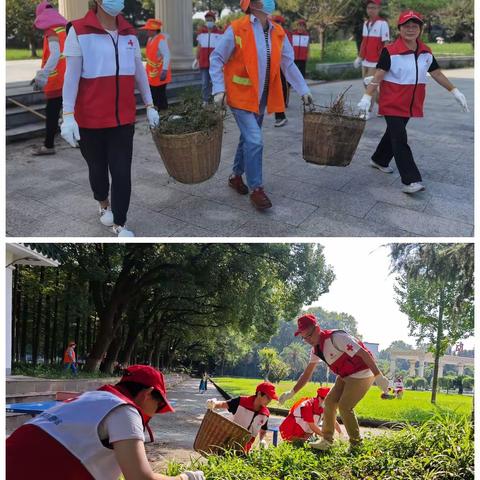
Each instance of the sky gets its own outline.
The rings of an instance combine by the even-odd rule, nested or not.
[[[363,340],[372,343],[379,343],[379,350],[386,349],[393,340],[402,340],[415,347],[415,338],[409,336],[408,317],[400,311],[395,299],[394,287],[395,283],[395,275],[390,275],[390,266],[389,249],[385,240],[372,239],[368,238],[342,239],[335,239],[323,239],[321,243],[324,247],[324,253],[327,263],[333,267],[336,277],[330,287],[330,291],[319,298],[312,306],[319,306],[329,311],[344,312],[353,316],[356,320]],[[471,338],[463,341],[465,349],[472,349],[475,341]]]

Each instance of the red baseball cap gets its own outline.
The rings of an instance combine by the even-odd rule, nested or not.
[[[120,381],[120,383],[125,382],[134,382],[148,387],[152,387],[162,395],[165,405],[163,405],[158,409],[156,413],[163,413],[174,412],[174,410],[167,400],[165,383],[163,374],[158,370],[150,366],[142,365],[133,365],[126,368]]]
[[[275,22],[283,25],[284,24],[286,23],[286,19],[283,16],[279,15],[276,15],[271,17],[271,19]]]
[[[397,22],[398,26],[400,26],[411,20],[416,21],[416,22],[421,24],[422,25],[425,23],[421,14],[412,10],[408,10],[401,13]]]
[[[263,382],[256,386],[256,393],[260,392],[265,394],[270,398],[274,400],[278,400],[278,397],[275,390],[275,386],[272,383],[268,382]]]
[[[377,5],[381,5],[382,0],[367,0],[366,3],[367,7],[369,5],[367,4],[373,3]]]
[[[307,314],[302,316],[297,319],[297,324],[298,328],[294,335],[297,336],[303,331],[310,329],[313,326],[318,326],[317,320],[315,316],[312,314]]]
[[[323,399],[326,398],[327,394],[329,393],[330,389],[329,387],[322,387],[317,389],[317,396]]]
[[[303,19],[299,19],[297,22],[297,24],[301,24],[306,25],[306,21]]]
[[[207,17],[211,17],[215,19],[216,19],[216,15],[215,12],[211,11],[209,11],[205,13],[205,20]]]

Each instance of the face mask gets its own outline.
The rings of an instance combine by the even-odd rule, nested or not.
[[[115,17],[119,14],[121,13],[124,8],[124,0],[103,0],[102,4],[98,4],[108,15]]]
[[[206,25],[209,29],[212,29],[214,27],[215,23],[212,21],[208,21],[207,20]]]
[[[275,0],[263,0],[263,6],[264,4],[263,11],[266,13],[270,15],[272,14],[275,9]]]

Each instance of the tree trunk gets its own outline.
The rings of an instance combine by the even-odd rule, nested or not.
[[[36,49],[37,48],[36,44],[36,40],[34,36],[32,35],[29,39],[29,48],[30,50],[31,58],[38,58],[37,52]]]
[[[32,346],[32,361],[33,365],[37,365],[41,331],[42,317],[43,296],[39,287],[36,311],[35,320],[33,331]],[[45,267],[40,267],[40,273],[39,286],[43,286],[45,275]]]
[[[72,274],[73,273],[69,272],[66,283],[64,298],[65,305],[64,312],[63,338],[61,350],[61,356],[66,348],[67,348],[69,340],[68,335],[69,337],[69,325],[70,321],[69,317],[70,309],[70,294]]]
[[[53,314],[52,340],[51,349],[51,354],[50,361],[52,364],[56,364],[58,348],[57,344],[58,326],[58,302],[59,294],[58,290],[59,284],[59,272],[60,274],[59,268],[56,268],[55,290],[55,294]]]
[[[437,334],[435,350],[435,356],[433,376],[432,385],[432,390],[431,403],[436,404],[437,386],[438,382],[439,362],[441,344],[443,336],[443,321],[444,299],[444,292],[443,287],[440,292],[439,304],[439,308],[437,328]],[[447,387],[447,394],[448,392],[448,385]]]
[[[14,280],[12,308],[13,313],[12,324],[12,334],[13,356],[14,361],[18,363],[19,357],[19,338],[21,322],[20,321],[20,303],[21,295],[20,276],[19,265],[14,270],[13,274],[14,276]]]
[[[120,330],[110,344],[105,361],[104,361],[102,369],[103,373],[113,374],[113,366],[118,357],[118,355],[123,345],[123,338],[122,329],[118,329]]]
[[[323,60],[325,55],[326,39],[325,41],[326,28],[322,26],[318,26],[317,29],[318,34],[319,38],[320,52],[320,59]]]
[[[27,324],[29,313],[29,308],[28,295],[26,289],[25,289],[23,297],[22,320],[21,336],[20,351],[20,359],[22,362],[26,362],[26,357],[27,335]]]
[[[45,317],[44,340],[44,363],[45,365],[49,363],[50,356],[51,340],[51,331],[50,327],[51,323],[50,315],[50,309],[51,297],[47,295],[45,302]]]

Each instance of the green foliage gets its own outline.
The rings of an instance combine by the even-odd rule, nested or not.
[[[411,480],[415,479],[434,480],[460,479],[469,480],[474,479],[474,446],[472,438],[472,424],[465,418],[459,418],[448,415],[437,415],[419,427],[407,427],[399,431],[366,438],[362,446],[356,453],[350,454],[345,442],[338,443],[327,453],[318,453],[305,446],[299,448],[287,443],[281,443],[277,448],[257,449],[244,457],[227,452],[221,456],[209,456],[206,463],[194,463],[186,468],[175,462],[169,465],[168,474],[177,475],[184,470],[200,468],[204,471],[207,480],[356,480]]]
[[[411,422],[425,422],[438,413],[446,413],[463,417],[467,417],[471,414],[473,403],[472,397],[454,394],[437,393],[437,404],[430,403],[430,392],[406,390],[402,399],[394,402],[385,401],[380,398],[381,392],[378,387],[373,386],[355,408],[356,415],[362,419],[370,419],[386,421]],[[213,378],[220,386],[232,396],[245,395],[251,395],[255,390],[256,385],[262,380],[226,377]],[[329,384],[322,384],[310,382],[292,399],[281,406],[275,400],[269,405],[273,407],[289,408],[294,402],[303,397],[315,397],[317,388],[321,386],[329,386]],[[280,394],[294,387],[295,381],[281,381],[276,386],[276,392]]]
[[[414,386],[416,390],[420,390],[419,389],[423,390],[426,388],[427,384],[425,378],[420,377],[416,377],[414,380]]]
[[[308,347],[301,344],[297,342],[292,342],[291,344],[283,349],[281,353],[281,356],[285,363],[289,365],[294,376],[298,376],[298,374],[302,373],[309,361],[309,351]]]
[[[15,46],[30,46],[30,57],[36,57],[36,46],[41,43],[42,33],[34,28],[33,24],[35,17],[35,13],[36,3],[29,0],[6,0],[5,6],[6,26],[6,38],[14,42]]]
[[[404,385],[406,388],[410,388],[414,387],[414,378],[410,377],[409,377],[404,380]]]
[[[273,348],[262,348],[258,353],[259,361],[259,365],[260,369],[263,373],[265,380],[269,380],[275,383],[287,377],[290,370],[290,367],[284,362],[280,358],[277,351]]]
[[[14,363],[12,366],[12,375],[19,375],[42,378],[53,379],[70,379],[74,377],[69,369],[67,372],[63,366],[57,365],[36,365],[20,363]],[[101,372],[88,373],[88,372],[79,371],[77,376],[74,378],[110,378],[111,374],[105,374]]]

